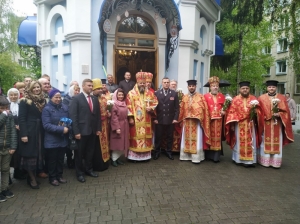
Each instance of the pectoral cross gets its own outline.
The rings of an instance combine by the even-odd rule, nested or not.
[[[154,101],[149,99],[151,98],[147,97],[148,98],[144,100],[147,102],[147,107],[150,107],[150,102],[152,102]]]

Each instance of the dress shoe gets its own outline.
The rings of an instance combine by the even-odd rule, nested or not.
[[[86,175],[93,177],[98,177],[98,174],[92,171],[88,171],[87,170]]]
[[[112,166],[117,167],[118,166],[117,161],[111,161]]]
[[[43,178],[47,178],[48,176],[46,173],[42,172],[43,173],[39,173],[38,176],[38,177]]]
[[[67,183],[67,180],[66,180],[62,178],[58,178],[57,180],[58,182],[63,184]]]
[[[50,181],[50,184],[54,186],[59,186],[59,182],[56,180],[52,180],[54,181]]]
[[[153,159],[156,160],[159,158],[160,154],[158,153],[154,154],[154,155]]]
[[[118,163],[116,164],[123,165],[124,165],[124,162],[123,162],[118,159],[116,162]]]
[[[85,180],[84,176],[78,176],[77,179],[79,182],[84,183],[85,181]]]
[[[174,160],[174,158],[171,153],[167,153],[166,155],[170,160]]]

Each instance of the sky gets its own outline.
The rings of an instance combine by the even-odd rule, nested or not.
[[[19,16],[31,16],[35,13],[37,13],[37,11],[36,7],[33,3],[33,0],[12,0],[13,2],[13,6],[15,13]]]

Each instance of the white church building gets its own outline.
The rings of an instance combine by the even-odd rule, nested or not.
[[[210,72],[210,60],[212,56],[223,54],[221,41],[216,34],[215,27],[220,18],[220,0],[34,0],[38,10],[37,17],[37,45],[41,46],[42,74],[50,75],[52,85],[62,91],[67,92],[69,83],[73,80],[81,81],[87,78],[105,78],[107,74],[113,74],[116,84],[124,78],[124,72],[129,71],[132,75],[132,79],[135,79],[135,74],[140,71],[151,72],[155,75],[153,81],[156,88],[160,86],[162,78],[166,76],[172,79],[178,80],[178,86],[186,91],[186,79],[197,79],[200,92],[207,91],[201,87],[207,82]]]

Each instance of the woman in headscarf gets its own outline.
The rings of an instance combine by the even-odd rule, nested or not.
[[[69,88],[69,91],[65,96],[62,102],[65,105],[69,108],[71,102],[74,96],[78,95],[80,92],[80,88],[76,83]],[[69,148],[66,149],[67,165],[69,169],[70,167],[70,169],[75,167],[75,162],[73,158],[73,153],[71,149]]]
[[[44,130],[42,124],[41,117],[42,111],[46,103],[43,92],[42,93],[41,84],[37,81],[32,81],[30,85],[26,87],[24,97],[20,100],[19,111],[19,116],[18,118],[20,130],[20,137],[21,139],[19,147],[19,153],[21,157],[21,168],[25,169],[28,173],[27,182],[29,186],[33,189],[39,189],[38,183],[36,179],[36,170],[43,170],[43,154]]]
[[[68,107],[62,103],[60,91],[54,88],[49,92],[49,101],[45,107],[42,112],[42,120],[43,126],[45,130],[45,134],[44,145],[47,156],[46,157],[48,161],[49,181],[51,185],[55,186],[59,186],[59,183],[64,184],[68,182],[62,177],[63,171],[64,157],[65,153],[68,143],[68,137],[69,128],[64,124],[61,121],[62,118],[68,118]]]
[[[116,167],[118,166],[118,164],[122,165],[124,164],[119,158],[124,154],[126,158],[127,156],[129,145],[129,137],[128,139],[129,131],[129,124],[127,119],[128,113],[126,102],[125,103],[126,95],[125,93],[122,89],[118,88],[114,93],[113,98],[114,104],[112,109],[111,120],[110,146],[110,148],[112,151],[112,165]]]
[[[10,103],[10,110],[12,114],[14,119],[15,127],[17,130],[18,135],[19,133],[18,117],[19,113],[19,102],[20,94],[17,88],[12,88],[8,90],[7,94],[7,98]],[[13,175],[15,179],[25,179],[26,177],[24,173],[19,169],[20,162],[20,158],[18,154],[18,150],[15,151],[17,152],[13,154],[11,162],[11,166],[14,167],[14,175]]]

